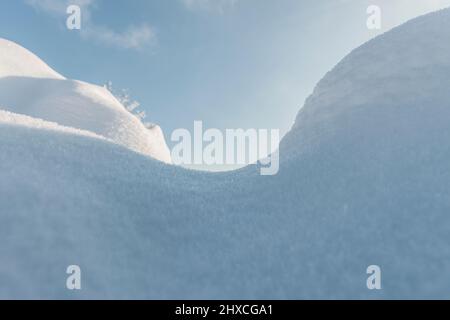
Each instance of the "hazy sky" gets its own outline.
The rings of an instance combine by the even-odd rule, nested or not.
[[[128,88],[135,99],[139,100],[149,115],[148,119],[161,125],[168,139],[175,128],[192,128],[194,120],[202,120],[207,128],[280,128],[283,135],[290,128],[299,109],[320,78],[351,50],[379,33],[366,28],[366,8],[373,3],[382,7],[382,32],[415,16],[450,5],[450,0],[273,0],[72,0],[2,0],[0,4],[0,36],[15,41],[34,52],[55,69],[67,77],[102,84],[111,80],[116,88]],[[83,21],[82,31],[70,31],[65,28],[65,9],[68,3],[83,5]]]

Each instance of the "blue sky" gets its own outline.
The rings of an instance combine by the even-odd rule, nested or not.
[[[66,77],[101,84],[112,81],[115,87],[129,89],[133,97],[140,102],[149,115],[147,120],[158,123],[163,129],[169,141],[171,131],[177,128],[192,128],[194,120],[202,120],[207,128],[279,128],[283,135],[288,131],[304,101],[322,76],[350,51],[376,35],[415,16],[450,5],[450,0],[223,0],[18,0],[2,0],[0,6],[0,36],[14,41],[33,51],[51,66]],[[69,4],[82,4],[84,21],[81,31],[70,31],[65,28],[66,15],[63,9]],[[382,7],[382,31],[368,30],[366,26],[366,9],[371,3]]]

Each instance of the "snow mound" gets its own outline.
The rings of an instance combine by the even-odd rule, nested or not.
[[[13,42],[0,38],[0,78],[5,77],[30,77],[39,78],[60,79],[60,80],[65,78],[53,70],[34,54]]]
[[[298,236],[297,261],[306,261],[316,272],[303,265],[297,267],[296,274],[301,275],[303,288],[309,288],[309,292],[301,297],[336,298],[443,298],[447,296],[446,284],[450,282],[450,248],[448,237],[450,226],[450,173],[449,169],[450,149],[450,44],[450,10],[446,9],[410,21],[372,40],[353,51],[322,79],[299,113],[295,125],[281,143],[281,171],[276,178],[285,194],[273,197],[273,201],[280,204],[279,211],[289,216],[297,213],[306,227],[296,225]],[[368,290],[365,285],[367,267],[374,264],[380,266],[383,272],[383,290],[377,292]],[[302,247],[300,241],[309,244]]]
[[[396,126],[398,131],[406,129],[405,125],[416,125],[418,130],[434,117],[444,111],[446,117],[449,109],[445,107],[450,97],[449,83],[450,63],[449,55],[450,49],[449,34],[445,31],[450,27],[449,8],[414,19],[366,43],[347,56],[321,80],[299,113],[294,126],[284,142],[285,159],[293,155],[316,149],[327,139],[336,139],[339,130],[351,131],[351,127],[356,127],[354,132],[379,133],[381,137],[387,133],[383,128],[388,129],[391,125]]]
[[[167,146],[161,129],[157,126],[149,129],[144,126],[138,118],[128,112],[106,88],[79,81],[65,79],[56,73],[38,58],[25,49],[9,41],[0,40],[0,104],[6,110],[57,123],[60,125],[93,132],[123,146],[140,153],[150,156],[167,163],[171,162],[170,152]]]

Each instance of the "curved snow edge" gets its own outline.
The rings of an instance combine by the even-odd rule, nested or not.
[[[68,134],[76,135],[93,138],[114,143],[113,141],[102,136],[89,131],[83,130],[78,129],[70,127],[62,126],[57,123],[44,120],[20,114],[14,113],[0,109],[0,125],[4,124],[8,125],[21,126],[36,129],[40,129]]]

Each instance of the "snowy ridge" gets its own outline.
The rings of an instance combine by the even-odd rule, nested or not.
[[[1,110],[2,108],[0,106],[0,125],[21,126],[34,129],[42,129],[61,133],[78,135],[102,140],[107,141],[107,139],[101,136],[94,134],[93,132],[76,129],[74,128],[61,126],[56,123],[34,118],[28,116],[12,113],[7,111]]]
[[[171,163],[170,151],[167,146],[161,129],[157,126],[148,130],[141,121],[127,111],[107,89],[80,81],[66,79],[55,72],[38,58],[27,50],[7,40],[0,40],[0,105],[4,106],[5,110],[57,123],[64,126],[92,132],[137,152],[150,156],[167,163]]]

